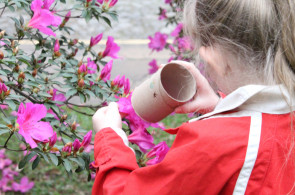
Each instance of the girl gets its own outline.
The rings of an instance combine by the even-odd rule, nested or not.
[[[140,169],[137,165],[134,153],[128,146],[128,142],[125,134],[121,129],[121,120],[116,104],[112,103],[107,107],[100,109],[93,117],[93,127],[97,133],[95,139],[95,165],[98,169],[96,179],[93,188],[93,194],[145,194],[149,195],[158,194],[202,194],[206,195],[229,194],[295,194],[294,184],[295,180],[294,155],[294,119],[293,112],[295,108],[294,102],[295,86],[295,0],[187,0],[184,12],[184,16],[186,30],[195,44],[200,57],[206,64],[206,70],[210,79],[215,86],[227,96],[219,100],[207,81],[191,63],[179,62],[193,73],[197,82],[197,93],[192,101],[176,109],[177,113],[199,112],[206,113],[202,116],[192,120],[175,129],[165,130],[178,135],[162,163]]]

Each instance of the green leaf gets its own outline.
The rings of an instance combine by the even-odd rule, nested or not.
[[[83,159],[81,157],[80,159],[76,158],[69,158],[70,160],[76,162],[79,166],[84,167],[85,165],[85,163]]]
[[[0,124],[0,128],[7,128],[7,126],[6,125]]]
[[[33,151],[27,155],[20,161],[18,166],[20,170],[21,169],[24,168],[24,167],[28,161],[29,162],[36,154],[37,156],[36,152]]]
[[[83,93],[79,93],[79,95],[81,103],[85,103],[86,102],[86,98],[84,94]]]
[[[0,128],[0,135],[10,132],[10,130],[6,129],[2,129],[2,131]]]
[[[86,95],[87,94],[91,97],[95,97],[95,94],[91,91],[87,89],[85,91]]]
[[[38,92],[39,95],[45,97],[53,97],[51,95],[45,92]]]
[[[14,110],[16,109],[16,105],[13,100],[9,99],[6,99],[5,101],[13,111]]]
[[[72,166],[70,162],[66,159],[63,159],[63,163],[65,168],[67,172],[70,172],[72,168]]]
[[[45,161],[49,163],[49,159],[48,159],[47,155],[42,152],[38,152],[38,154],[40,154],[43,158]]]
[[[5,71],[0,70],[0,74],[6,76],[8,75],[4,72]]]
[[[40,161],[40,159],[39,154],[36,159],[33,161],[32,166],[33,171],[38,165]]]
[[[55,105],[51,105],[51,109],[57,113],[58,114],[59,114],[59,110],[60,111],[58,107],[58,106]]]
[[[54,165],[56,165],[57,167],[58,163],[58,159],[56,155],[52,153],[48,153],[49,156]]]
[[[107,17],[103,16],[101,18],[111,27],[112,27],[111,22]]]
[[[66,96],[67,98],[77,93],[77,89],[71,89],[66,92]]]

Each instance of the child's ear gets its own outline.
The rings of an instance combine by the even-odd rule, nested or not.
[[[230,69],[231,68],[227,66],[229,65],[225,62],[225,60],[222,56],[220,50],[211,46],[206,46],[208,47],[202,46],[199,50],[199,54],[203,60],[207,63],[208,69],[211,70],[213,69],[219,76],[223,76],[227,74]]]

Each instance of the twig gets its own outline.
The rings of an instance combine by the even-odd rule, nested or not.
[[[7,148],[7,146],[8,142],[14,133],[15,132],[11,132],[5,143],[3,147],[6,148]]]
[[[80,105],[68,102],[67,104],[69,104],[73,106],[82,107],[92,108],[96,108],[96,109],[102,106],[100,105],[102,104],[96,105]]]
[[[0,17],[2,17],[2,15],[4,12],[7,6],[5,5],[3,8],[2,13],[1,11]]]
[[[80,111],[70,107],[67,105],[68,108],[78,113],[88,116],[93,116],[94,114],[95,113],[91,114],[90,114],[83,112]]]
[[[7,115],[6,114],[0,106],[1,113],[2,112],[3,113],[6,118],[7,118]]]
[[[18,152],[25,151],[27,150],[27,148],[25,149],[12,149],[5,147],[1,145],[0,144],[0,148],[5,148],[6,150]]]
[[[20,94],[30,100],[31,102],[36,103],[42,103],[40,102],[37,100],[36,100],[30,96],[24,93],[18,89],[11,85],[8,86],[10,87],[16,92]]]

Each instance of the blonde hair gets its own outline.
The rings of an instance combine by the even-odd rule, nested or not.
[[[262,76],[265,83],[270,85],[275,84],[283,84],[287,89],[293,100],[295,96],[295,0],[186,0],[184,11],[184,21],[185,31],[194,43],[196,50],[202,46],[217,46],[223,50],[230,53],[240,61],[239,65],[248,66],[247,69],[259,72],[257,75]],[[287,160],[294,158],[294,139],[293,122],[294,116],[290,106],[291,113],[291,122],[292,140]],[[287,102],[291,106],[293,102]]]

